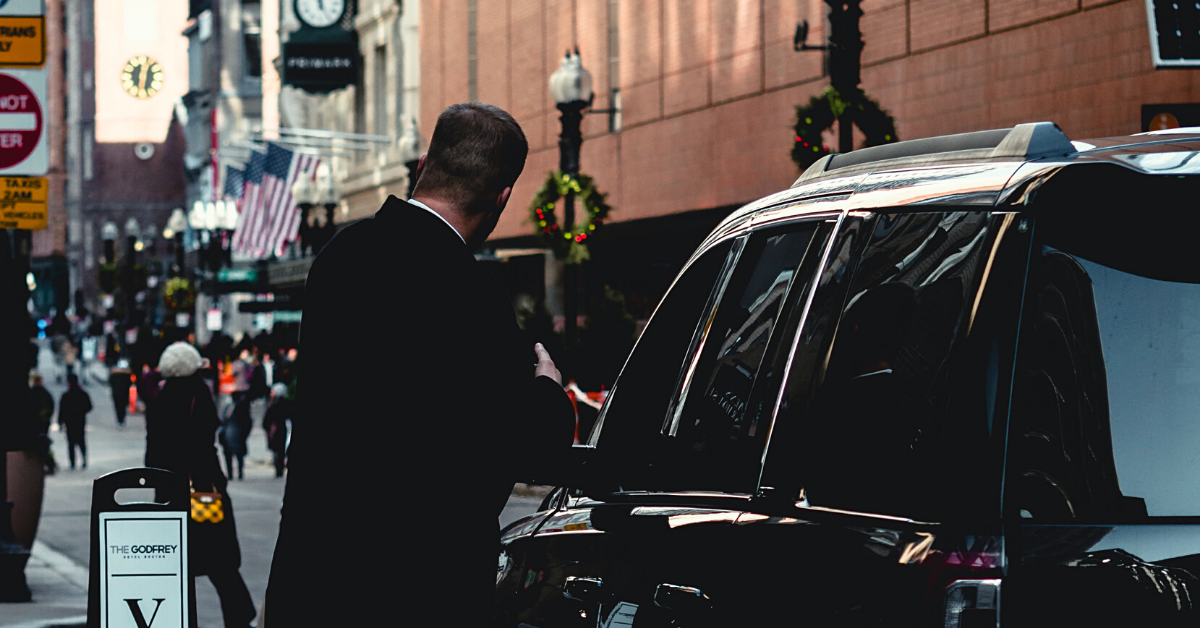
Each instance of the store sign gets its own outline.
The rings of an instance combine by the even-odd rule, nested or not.
[[[42,177],[0,177],[0,228],[11,229],[40,230],[47,227],[47,179]]]
[[[241,268],[223,268],[218,271],[218,281],[229,283],[256,283],[258,280],[258,273],[257,269]]]
[[[206,321],[206,328],[210,331],[218,331],[222,329],[223,323],[222,311],[220,309],[215,308],[207,310]]]
[[[45,136],[44,111],[43,103],[47,102],[47,84],[46,71],[42,69],[30,70],[6,69],[0,72],[0,175],[21,175],[42,176],[48,173],[48,149]]]
[[[327,92],[342,88],[355,83],[358,75],[359,52],[357,42],[338,42],[334,43],[312,42],[288,42],[283,45],[283,83],[313,92]]]
[[[184,628],[188,626],[187,511],[164,512],[103,512],[99,514],[100,578],[99,619],[101,628]]]

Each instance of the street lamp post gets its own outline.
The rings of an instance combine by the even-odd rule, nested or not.
[[[140,289],[137,279],[140,275],[136,272],[137,260],[137,253],[140,247],[139,239],[141,235],[140,226],[136,218],[131,217],[125,222],[124,229],[126,240],[126,255],[123,261],[125,266],[124,273],[117,275],[123,279],[121,287],[125,297],[125,321],[127,328],[137,325],[135,314],[136,304],[136,294]]]
[[[301,210],[301,220],[299,228],[299,253],[301,257],[306,256],[313,245],[313,237],[314,233],[310,226],[310,214],[316,202],[316,187],[309,176],[302,176],[297,178],[292,189],[293,200]]]
[[[560,67],[550,76],[549,83],[550,92],[561,114],[560,155],[560,170],[563,174],[577,176],[580,169],[580,153],[582,141],[581,124],[584,110],[591,106],[593,96],[591,74],[582,67],[578,49],[573,52],[568,51]],[[566,346],[573,346],[577,336],[578,296],[578,269],[569,264],[564,270],[564,332]],[[569,188],[563,200],[564,233],[569,233],[575,222],[575,201],[574,194]]]
[[[104,245],[104,264],[115,264],[115,241],[118,236],[118,228],[114,222],[108,221],[103,226],[101,230],[101,235]]]
[[[163,232],[164,239],[173,241],[174,245],[175,263],[172,272],[177,276],[183,276],[184,259],[183,234],[187,227],[187,219],[182,208],[175,208],[168,220]]]

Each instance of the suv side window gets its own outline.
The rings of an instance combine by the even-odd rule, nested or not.
[[[775,395],[767,391],[778,382],[765,385],[757,381],[770,347],[781,340],[773,334],[777,321],[793,307],[800,290],[793,291],[799,276],[815,274],[815,267],[801,266],[807,258],[818,258],[829,227],[814,237],[823,221],[810,221],[759,231],[737,239],[719,277],[714,276],[715,262],[690,267],[669,293],[644,334],[616,388],[596,445],[610,459],[620,459],[622,490],[754,492]],[[711,293],[702,307],[691,275],[703,270]],[[659,359],[663,337],[669,335],[671,358]],[[654,391],[644,391],[644,380],[653,382]]]
[[[816,506],[925,519],[938,516],[931,510],[957,492],[949,487],[961,477],[970,477],[982,489],[999,476],[992,418],[985,407],[984,358],[966,360],[968,334],[975,322],[989,260],[998,244],[992,233],[988,212],[972,212],[878,215],[870,232],[868,244],[850,284],[824,374],[806,416],[799,417],[800,433],[794,441],[805,498]],[[988,336],[983,344],[991,347],[991,330],[975,324],[974,337]]]
[[[591,444],[604,447],[616,448],[625,443],[644,442],[657,436],[661,430],[663,416],[674,394],[679,372],[683,366],[700,317],[734,255],[733,246],[735,241],[731,239],[721,243],[708,250],[682,272],[659,305],[635,346],[592,433]]]

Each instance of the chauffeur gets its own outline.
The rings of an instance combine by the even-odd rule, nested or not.
[[[571,445],[575,417],[550,354],[524,342],[505,293],[472,255],[493,230],[522,171],[528,148],[521,128],[509,114],[491,105],[469,103],[450,106],[438,118],[427,154],[420,158],[413,198],[406,202],[390,196],[374,217],[344,228],[315,259],[307,281],[301,340],[306,365],[301,373],[281,525],[267,593],[270,627],[395,624],[407,617],[442,617],[449,625],[478,626],[489,622],[498,545],[498,517],[512,488],[534,462]]]

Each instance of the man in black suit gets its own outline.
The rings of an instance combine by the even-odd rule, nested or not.
[[[450,106],[439,117],[426,155],[421,157],[412,201],[389,197],[374,217],[346,227],[320,252],[308,275],[300,343],[305,365],[300,374],[283,514],[266,598],[270,627],[403,624],[407,618],[443,617],[448,626],[487,625],[494,594],[499,515],[513,486],[534,463],[571,446],[575,417],[552,359],[540,345],[532,347],[523,340],[507,295],[472,256],[497,223],[526,160],[527,143],[519,126],[508,113],[489,105],[470,103]]]

